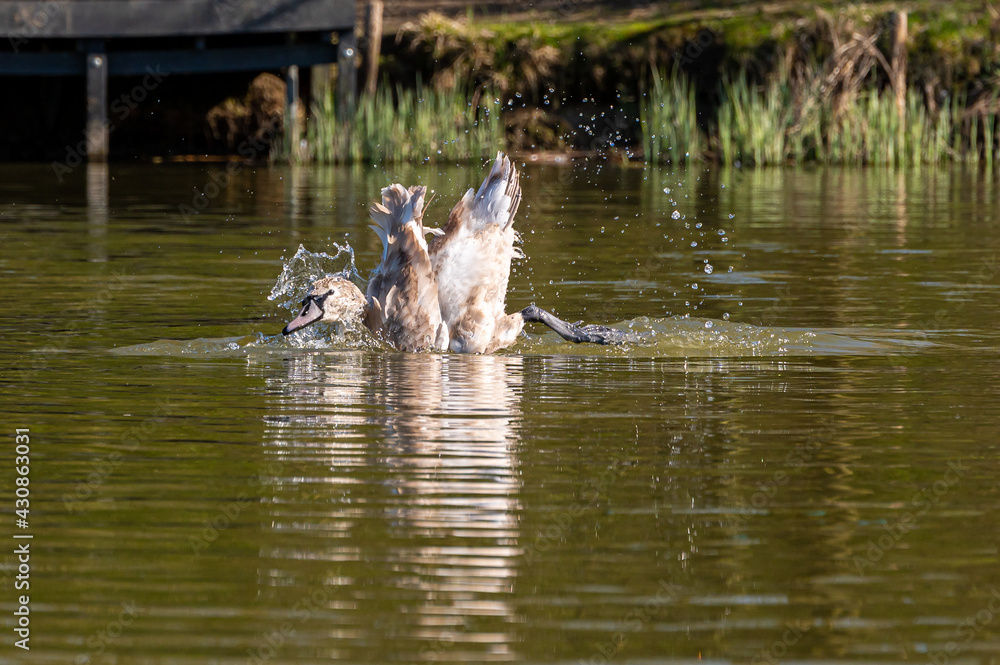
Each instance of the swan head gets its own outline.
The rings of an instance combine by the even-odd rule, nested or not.
[[[367,303],[367,299],[353,282],[341,276],[320,278],[313,283],[310,293],[302,302],[302,310],[281,332],[286,335],[317,322],[354,324],[362,319]]]

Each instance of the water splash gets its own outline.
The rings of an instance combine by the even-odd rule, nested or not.
[[[527,337],[500,353],[531,355],[575,355],[644,358],[734,358],[821,357],[849,355],[890,357],[897,354],[917,353],[934,345],[918,333],[904,335],[895,330],[850,329],[820,330],[759,326],[716,319],[678,316],[667,318],[640,317],[611,326],[625,334],[626,343],[606,346],[567,343],[553,332],[532,326]],[[198,339],[183,341],[164,340],[113,350],[115,354],[180,356],[193,355],[226,357],[310,351],[333,352],[352,350],[387,351],[391,349],[365,330],[340,330],[317,323],[290,337],[257,334],[240,338]]]
[[[294,255],[286,261],[268,297],[293,314],[297,313],[302,299],[310,292],[313,282],[323,277],[339,276],[352,280],[364,293],[367,284],[357,271],[353,249],[348,242],[343,245],[333,242],[336,253],[332,256],[325,252],[311,252],[301,244]],[[262,345],[286,348],[322,350],[326,349],[349,348],[375,350],[385,346],[360,325],[348,326],[341,324],[330,325],[319,323],[304,328],[289,336],[270,338],[249,345],[245,348]]]
[[[877,339],[871,331],[784,329],[732,322],[724,314],[723,321],[685,316],[666,318],[640,317],[611,326],[625,333],[626,343],[612,346],[576,345],[565,342],[555,334],[531,327],[529,335],[504,352],[509,353],[586,355],[640,357],[716,357],[720,358],[794,356],[873,355],[912,352],[926,346],[926,342],[892,338]],[[355,350],[385,351],[390,348],[362,327],[346,328],[342,325],[314,324],[289,336],[257,334],[243,337],[178,341],[166,340],[117,349],[113,353],[128,355],[207,356],[232,356],[289,352]],[[301,245],[292,257],[285,261],[268,298],[294,314],[315,280],[327,276],[339,275],[352,280],[364,291],[366,282],[357,274],[352,246],[333,243],[336,253],[312,252]]]
[[[810,330],[802,328],[777,328],[723,320],[680,316],[665,318],[649,318],[643,316],[611,326],[625,334],[626,343],[607,346],[588,344],[572,344],[538,326],[531,329],[529,335],[501,353],[531,355],[573,355],[642,358],[757,358],[853,356],[891,356],[899,354],[918,353],[934,345],[920,333],[905,335],[895,330],[880,331],[867,329]],[[288,337],[262,334],[218,339],[166,340],[117,349],[113,353],[127,355],[183,356],[190,355],[227,357],[310,351],[331,352],[354,350],[387,351],[391,349],[366,330],[337,330],[321,323]]]
[[[921,337],[907,338],[894,331],[879,335],[870,330],[816,330],[759,326],[722,320],[683,316],[665,318],[640,317],[611,326],[624,332],[628,341],[624,344],[611,346],[578,345],[568,344],[554,333],[546,332],[531,338],[512,348],[523,353],[544,354],[599,355],[633,357],[723,358],[860,355],[873,356],[918,352],[931,344]]]
[[[309,291],[313,282],[325,276],[341,276],[353,280],[364,293],[366,281],[358,274],[354,260],[354,251],[348,242],[343,245],[333,242],[336,254],[332,256],[325,252],[311,252],[300,244],[295,254],[283,264],[283,268],[272,289],[268,299],[291,311],[296,311],[301,300]]]

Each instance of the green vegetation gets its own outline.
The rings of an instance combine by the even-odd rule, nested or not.
[[[321,163],[425,161],[468,161],[492,156],[503,144],[504,129],[500,119],[498,105],[488,96],[478,95],[478,103],[471,102],[463,86],[455,85],[447,90],[436,91],[419,84],[413,89],[396,88],[395,93],[386,86],[381,86],[374,97],[362,96],[352,117],[344,121],[338,120],[333,97],[327,97],[315,105],[309,129],[307,159]]]
[[[669,77],[654,70],[648,102],[642,105],[640,115],[644,151],[649,161],[680,163],[701,158],[703,151],[702,134],[699,130],[694,88],[683,74],[676,71]]]
[[[595,151],[606,148],[656,163],[705,159],[759,165],[808,162],[899,165],[932,164],[956,160],[992,164],[996,156],[1000,82],[1000,16],[984,4],[959,1],[948,5],[917,0],[909,5],[905,89],[897,92],[892,49],[892,3],[842,5],[831,2],[773,5],[764,9],[738,4],[634,20],[618,15],[596,15],[587,20],[479,20],[454,21],[432,13],[382,42],[382,69],[387,81],[374,97],[361,97],[355,117],[340,123],[330,98],[317,105],[310,129],[308,158],[318,162],[472,160],[487,156],[509,139],[514,149]],[[631,144],[598,145],[594,140],[593,116],[610,107],[631,126],[614,130]]]
[[[691,88],[683,75],[675,76],[665,87],[656,76],[647,103],[643,105],[644,156],[651,162],[679,161],[677,155],[690,152],[690,160],[707,156],[691,147],[710,143],[716,147],[714,155],[720,162],[766,165],[813,161],[836,164],[911,166],[956,161],[982,163],[991,169],[997,156],[996,132],[1000,119],[995,96],[969,109],[962,99],[948,99],[933,113],[928,111],[920,94],[912,89],[906,92],[904,112],[901,116],[892,90],[879,91],[873,85],[854,96],[850,104],[841,104],[836,114],[831,106],[813,106],[813,112],[796,114],[795,95],[786,77],[776,77],[758,88],[743,75],[722,82],[716,134],[708,137],[688,120],[680,123],[679,118],[692,116],[686,109],[692,98]]]
[[[753,88],[745,75],[740,75],[733,80],[724,80],[721,103],[718,112],[718,142],[721,159],[728,161],[740,160],[760,165],[784,162],[789,147],[786,140],[786,131],[792,121],[792,108],[789,86],[777,80],[760,92]],[[656,156],[650,153],[649,160],[655,160]]]

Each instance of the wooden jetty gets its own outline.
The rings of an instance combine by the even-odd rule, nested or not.
[[[351,103],[356,83],[355,5],[353,0],[0,0],[0,38],[0,69],[0,76],[80,76],[86,79],[86,133],[88,160],[107,160],[109,133],[108,108],[108,78],[118,76],[151,76],[176,73],[187,74],[283,70],[287,84],[286,131],[298,136],[299,68],[338,64],[338,90],[341,104]]]

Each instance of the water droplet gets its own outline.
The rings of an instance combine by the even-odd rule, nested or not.
[[[729,214],[729,219],[733,219],[735,216],[735,214]]]
[[[680,219],[681,216],[678,210],[674,210],[672,214],[671,215],[672,219],[676,219],[674,220]]]
[[[704,323],[704,327],[707,329],[711,329],[714,325],[712,321],[707,321]]]
[[[722,317],[723,319],[728,321],[730,317],[729,313],[724,313]]]
[[[712,273],[714,269],[712,265],[707,263],[704,267],[704,272],[707,274],[712,274]]]
[[[602,226],[600,230],[600,231],[602,234],[605,233],[605,227]]]
[[[671,192],[671,191],[669,187],[664,187],[663,190],[664,193],[669,195]]]
[[[691,247],[697,247],[698,244],[697,241],[692,241],[690,244]]]

